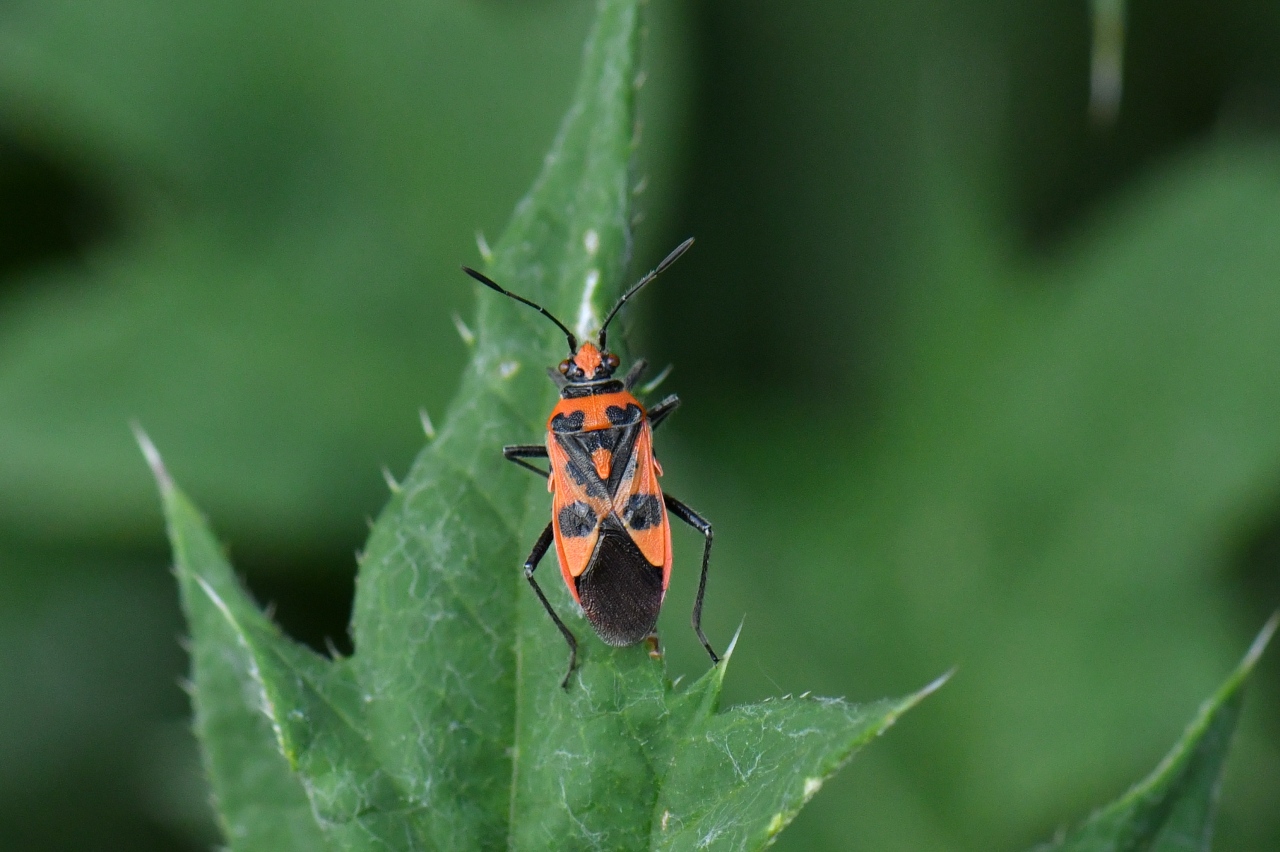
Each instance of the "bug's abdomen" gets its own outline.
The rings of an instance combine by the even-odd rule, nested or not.
[[[585,572],[575,579],[576,591],[584,613],[601,639],[611,646],[626,646],[639,642],[652,632],[656,624],[664,595],[664,574],[662,566],[651,564],[640,551],[628,533],[611,518],[601,531],[595,553]]]

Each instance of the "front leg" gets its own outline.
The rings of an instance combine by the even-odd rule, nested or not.
[[[535,458],[548,458],[548,453],[545,445],[508,445],[503,448],[503,457],[545,478],[549,477],[549,473],[529,463],[524,459]]]
[[[641,358],[635,362],[625,375],[623,379],[623,385],[629,391],[637,384],[647,370],[648,364],[647,360]]]

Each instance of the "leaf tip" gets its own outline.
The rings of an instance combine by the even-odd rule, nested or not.
[[[1276,610],[1263,627],[1249,648],[1241,662],[1239,670],[1246,673],[1252,669],[1269,644],[1280,624],[1280,610]]]
[[[927,698],[936,692],[953,677],[957,669],[954,667],[927,684],[919,690],[903,699],[886,720],[885,730],[898,720],[903,714],[917,706]]]
[[[732,657],[745,624],[745,617],[740,622],[728,646],[725,651],[723,658],[723,662],[727,663]]]
[[[164,464],[163,460],[156,446],[143,429],[137,420],[131,421],[130,426],[135,438],[146,461],[151,470],[161,494],[166,497],[173,493],[175,489],[174,483]]]
[[[467,325],[458,313],[453,313],[452,319],[459,336],[467,347],[473,347],[477,341],[474,333]]]
[[[425,407],[420,407],[418,412],[423,430],[428,440],[434,440],[436,436],[436,429],[430,416]]]
[[[728,665],[734,653],[745,623],[745,618],[740,623],[731,640],[718,662],[714,665],[712,670],[716,683],[716,688],[717,692],[722,685],[726,674]]]
[[[653,393],[669,376],[673,369],[673,364],[669,364],[660,371],[652,380],[645,384],[639,389],[642,396]]]
[[[482,230],[477,229],[475,236],[478,251],[482,259],[487,264],[492,264],[494,259],[494,254]]]
[[[956,673],[957,667],[953,667],[926,685],[915,694],[914,698],[916,703],[928,697],[945,685]]]

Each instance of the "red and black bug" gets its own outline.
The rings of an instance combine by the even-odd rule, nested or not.
[[[542,306],[510,292],[475,270],[463,266],[465,273],[494,290],[538,310],[566,334],[571,356],[547,372],[560,389],[560,399],[548,418],[545,444],[505,446],[504,457],[548,479],[548,489],[552,494],[552,516],[523,565],[526,578],[570,647],[569,667],[561,686],[566,686],[576,664],[577,640],[547,600],[533,575],[554,540],[564,582],[597,634],[608,644],[621,647],[638,643],[653,633],[670,577],[672,552],[668,511],[704,535],[705,541],[700,579],[692,614],[693,629],[715,664],[720,660],[703,633],[700,622],[713,534],[711,524],[682,502],[662,492],[658,480],[663,471],[653,454],[652,433],[679,405],[679,398],[671,394],[648,411],[631,392],[648,366],[642,358],[620,380],[613,377],[621,362],[605,345],[608,325],[627,301],[679,258],[694,242],[690,238],[670,253],[657,267],[625,292],[607,315],[595,341],[580,342],[566,326]],[[547,457],[550,469],[544,470],[526,460]]]

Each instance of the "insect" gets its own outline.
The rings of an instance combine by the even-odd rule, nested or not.
[[[714,664],[720,660],[701,630],[701,615],[713,537],[712,524],[684,503],[662,492],[658,480],[663,471],[653,454],[652,434],[679,405],[679,398],[671,394],[647,411],[632,392],[648,365],[640,358],[621,379],[613,377],[621,362],[606,346],[607,327],[625,303],[675,262],[694,242],[690,237],[620,297],[604,320],[595,341],[579,341],[572,331],[542,306],[508,291],[479,272],[464,266],[463,271],[487,287],[539,311],[565,333],[571,355],[547,372],[559,388],[560,399],[548,418],[545,444],[504,446],[503,457],[546,478],[552,497],[552,516],[523,565],[526,578],[570,647],[569,666],[561,685],[566,688],[577,662],[577,639],[553,608],[535,578],[536,569],[554,541],[563,579],[597,635],[610,646],[629,646],[652,636],[668,584],[673,560],[668,512],[705,536],[700,580],[692,613],[693,628]],[[527,460],[548,458],[549,470],[544,470]]]

